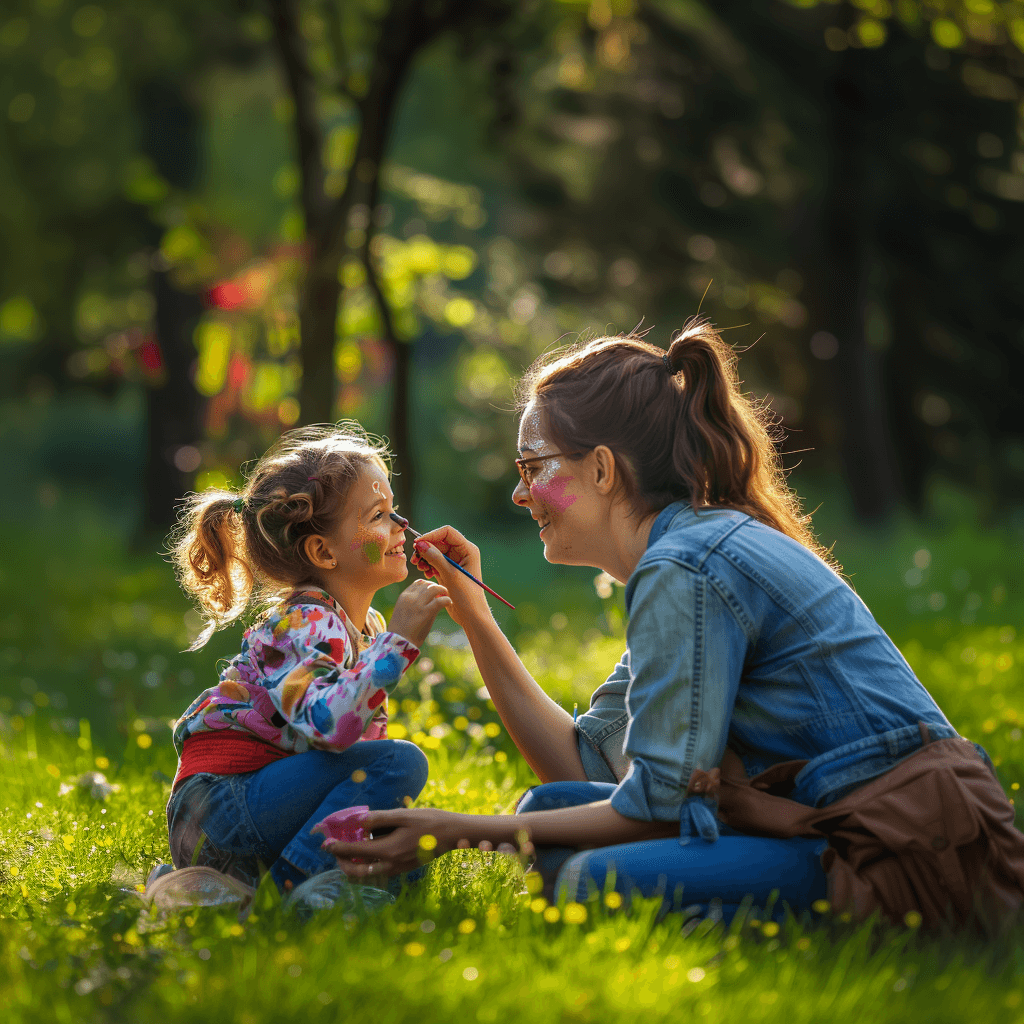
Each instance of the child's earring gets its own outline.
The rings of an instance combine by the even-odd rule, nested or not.
[[[332,568],[336,568],[337,567],[337,563],[336,560],[332,560],[331,565]]]

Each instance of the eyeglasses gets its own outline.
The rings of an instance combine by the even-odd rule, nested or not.
[[[582,453],[576,452],[571,453],[552,453],[546,455],[515,459],[515,463],[519,471],[522,481],[526,487],[530,487],[536,476],[537,468],[532,464],[554,458],[563,457],[567,458],[580,456]]]

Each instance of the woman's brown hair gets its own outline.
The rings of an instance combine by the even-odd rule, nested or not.
[[[215,488],[186,496],[169,546],[181,587],[199,604],[206,617],[206,627],[189,649],[201,648],[215,631],[238,619],[248,607],[274,597],[282,591],[308,581],[317,582],[316,570],[307,556],[305,538],[328,531],[336,522],[353,483],[367,464],[375,464],[389,474],[388,453],[384,444],[371,437],[356,423],[317,425],[287,431],[256,463],[239,492]]]
[[[587,453],[602,444],[612,451],[621,475],[624,496],[640,516],[651,514],[678,500],[688,501],[696,511],[712,507],[734,508],[802,543],[838,571],[834,558],[815,539],[795,493],[789,488],[776,446],[777,432],[769,416],[739,388],[735,354],[706,319],[692,318],[672,339],[667,352],[638,336],[600,337],[538,358],[520,381],[517,397],[520,413],[534,399],[545,416],[548,437],[561,450]]]

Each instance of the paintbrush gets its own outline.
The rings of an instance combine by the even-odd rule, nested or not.
[[[495,597],[514,611],[516,607],[492,589],[465,569],[457,562],[444,553],[441,554],[449,564],[462,573],[487,592]],[[390,518],[408,532],[412,534],[414,538],[421,538],[421,534],[410,527],[408,520],[392,511]]]

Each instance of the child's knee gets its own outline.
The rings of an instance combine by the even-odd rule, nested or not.
[[[417,797],[425,785],[429,774],[429,765],[426,757],[422,750],[415,744],[404,740],[392,740],[395,746],[394,755],[397,764],[408,785],[408,794],[413,800]]]

